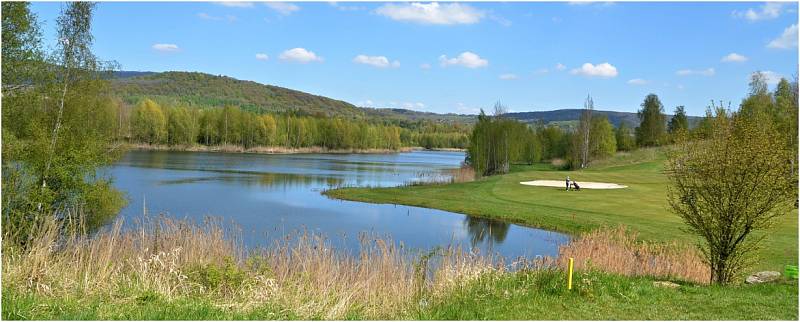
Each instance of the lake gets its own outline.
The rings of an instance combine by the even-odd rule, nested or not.
[[[133,151],[129,152],[109,170],[116,186],[127,193],[129,204],[119,214],[129,223],[142,216],[145,204],[149,214],[161,213],[178,218],[185,217],[200,221],[209,216],[222,218],[226,223],[232,221],[241,228],[245,246],[268,246],[274,240],[292,232],[305,231],[326,235],[333,244],[351,249],[358,249],[358,234],[367,233],[389,237],[410,249],[429,250],[437,247],[457,244],[485,252],[497,253],[508,258],[556,255],[560,244],[568,242],[569,237],[563,234],[433,209],[386,204],[374,204],[331,199],[321,194],[323,190],[344,186],[390,187],[441,174],[443,170],[457,168],[465,155],[461,152],[416,151],[390,154],[299,154],[281,155],[156,151]]]

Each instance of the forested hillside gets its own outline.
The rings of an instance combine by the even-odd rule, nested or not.
[[[419,122],[474,124],[477,120],[477,115],[448,113],[442,114],[395,108],[381,108],[359,107],[343,101],[276,86],[241,80],[225,76],[219,76],[196,72],[179,72],[175,71],[159,73],[152,72],[118,71],[112,84],[113,92],[129,105],[135,105],[146,99],[151,99],[163,105],[198,107],[213,107],[236,106],[244,110],[259,113],[283,113],[290,112],[297,115],[367,119],[394,124],[406,128],[414,127]],[[574,124],[580,117],[581,109],[560,109],[558,110],[507,113],[507,117],[529,124],[538,123],[561,126],[565,129],[574,129]],[[615,128],[624,122],[631,127],[639,126],[639,117],[635,112],[599,111],[595,114],[607,116],[609,121]],[[701,118],[688,116],[689,126],[694,127]]]
[[[220,107],[228,105],[237,106],[245,110],[261,113],[266,112],[283,112],[292,111],[300,114],[325,116],[364,117],[364,111],[349,103],[276,86],[260,84],[256,82],[240,80],[225,76],[218,76],[195,72],[164,72],[132,77],[116,78],[113,82],[113,91],[127,103],[134,105],[146,98],[151,99],[163,104],[176,105],[186,105],[200,107]]]

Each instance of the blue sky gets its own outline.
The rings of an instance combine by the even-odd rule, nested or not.
[[[295,3],[117,2],[98,4],[93,23],[96,56],[118,61],[124,70],[153,71],[196,71],[271,84],[348,101],[359,106],[407,108],[433,112],[476,113],[478,108],[488,109],[499,99],[513,111],[531,111],[581,107],[587,94],[592,94],[597,109],[635,112],[648,92],[658,94],[668,112],[683,104],[690,115],[701,115],[712,99],[738,104],[747,91],[748,77],[755,70],[767,71],[772,79],[795,76],[798,68],[797,3],[571,3],[561,2],[533,3],[415,3],[299,2]],[[55,19],[61,9],[61,3],[33,3],[32,9],[44,23],[45,41],[52,44]]]

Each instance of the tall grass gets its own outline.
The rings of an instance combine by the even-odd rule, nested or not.
[[[404,183],[404,186],[444,185],[445,184],[469,182],[474,181],[476,177],[474,169],[469,165],[462,162],[461,166],[457,168],[443,170],[440,172],[421,172],[417,174],[418,179]]]
[[[466,283],[487,271],[503,271],[503,266],[490,257],[477,256],[455,247],[442,249],[423,256],[396,246],[393,241],[362,235],[361,250],[356,254],[333,248],[324,237],[306,233],[288,237],[268,247],[246,253],[219,221],[212,220],[199,224],[183,220],[174,220],[159,216],[137,224],[135,229],[123,229],[120,220],[109,229],[89,237],[77,234],[64,234],[55,220],[43,222],[37,230],[38,234],[24,247],[4,245],[2,275],[4,288],[48,296],[69,298],[97,296],[113,299],[160,297],[168,299],[191,296],[204,297],[224,308],[245,309],[263,306],[278,307],[300,318],[313,319],[342,319],[352,315],[370,318],[396,318],[413,314],[425,298],[445,293],[451,288]]]
[[[648,276],[689,281],[702,284],[710,282],[710,269],[696,249],[685,245],[674,243],[657,243],[638,241],[636,233],[628,231],[625,227],[620,226],[616,228],[603,228],[588,233],[559,248],[559,260],[562,265],[570,258],[575,258],[575,269],[579,270],[594,269],[629,276]]]
[[[169,299],[199,297],[219,307],[239,311],[268,307],[291,313],[284,315],[305,319],[344,319],[350,317],[381,319],[414,317],[432,300],[445,298],[479,279],[521,269],[526,271],[557,268],[569,257],[576,258],[576,270],[594,269],[631,276],[648,275],[705,283],[708,279],[708,270],[694,251],[675,244],[661,245],[637,242],[635,235],[621,228],[600,230],[585,235],[562,247],[558,258],[521,259],[506,266],[502,259],[473,253],[457,247],[440,248],[426,253],[408,250],[390,240],[366,234],[360,236],[361,250],[351,252],[333,247],[328,239],[315,234],[299,233],[276,241],[268,247],[245,251],[234,230],[225,230],[219,220],[207,220],[201,223],[153,216],[124,229],[121,221],[94,235],[66,233],[56,220],[43,221],[36,229],[37,234],[23,247],[3,242],[2,286],[19,294],[31,293],[54,298],[80,299],[85,297],[104,298],[121,301],[145,301],[154,297]]]

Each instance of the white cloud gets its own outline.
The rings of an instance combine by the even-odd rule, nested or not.
[[[626,82],[631,85],[645,85],[650,83],[648,80],[637,78],[629,80]]]
[[[749,59],[745,56],[735,53],[730,53],[722,58],[721,62],[744,62],[748,60]]]
[[[331,1],[327,3],[333,7],[341,11],[357,11],[364,10],[367,8],[360,6],[355,6],[341,5],[335,1]]]
[[[795,23],[784,30],[781,36],[769,42],[767,46],[769,48],[785,49],[789,49],[794,48],[798,46],[798,27]]]
[[[583,75],[589,77],[602,77],[607,78],[616,77],[618,74],[617,68],[607,62],[596,65],[589,63],[585,63],[579,68],[571,70],[571,73],[574,74]]]
[[[453,65],[461,66],[469,68],[475,68],[484,67],[488,66],[488,60],[482,58],[476,54],[468,51],[462,53],[457,57],[453,58],[449,58],[445,55],[441,55],[439,59],[441,66],[445,67]]]
[[[154,50],[162,52],[175,52],[179,51],[179,47],[175,44],[155,44],[151,46]]]
[[[566,66],[560,63],[558,63],[555,65],[555,69],[561,71],[561,70],[565,70],[566,68]]]
[[[534,74],[539,75],[543,75],[549,73],[549,69],[545,68],[542,68],[535,71],[534,70]]]
[[[237,19],[237,17],[232,15],[227,15],[224,17],[213,16],[203,12],[197,14],[198,17],[202,19],[207,20],[217,21],[226,20],[230,22],[235,22]]]
[[[227,1],[221,1],[215,3],[217,4],[228,7],[246,8],[250,8],[254,6],[255,5],[251,2],[228,1]]]
[[[442,25],[465,24],[473,24],[478,22],[486,15],[481,11],[476,9],[468,5],[459,3],[440,4],[436,2],[426,4],[417,2],[408,4],[397,4],[391,3],[383,5],[375,10],[376,13],[390,18],[394,20],[424,24],[438,24]]]
[[[742,18],[747,20],[751,22],[762,20],[767,20],[774,19],[778,17],[784,12],[784,8],[786,3],[774,2],[768,2],[757,9],[749,8],[743,12],[739,11],[735,11],[732,13],[734,17]]]
[[[506,73],[508,74],[503,74],[499,75],[499,79],[504,80],[514,80],[518,79],[518,76],[516,74],[510,73]]]
[[[262,53],[258,53],[254,55],[257,60],[260,60],[265,61],[269,59],[269,56],[266,54]]]
[[[431,68],[431,65],[427,63],[424,63],[420,65],[421,70],[422,69],[425,69],[426,70]]]
[[[283,60],[301,63],[306,63],[318,61],[322,61],[322,57],[317,56],[315,53],[304,48],[295,48],[284,51],[280,54],[279,59]]]
[[[613,1],[570,1],[569,0],[568,5],[575,6],[581,6],[596,5],[600,7],[606,7],[611,6],[615,4]]]
[[[399,61],[395,60],[390,62],[388,58],[384,56],[377,56],[357,55],[353,60],[354,63],[369,65],[375,67],[381,68],[394,67],[399,67],[400,65]]]
[[[676,71],[676,75],[681,76],[701,75],[702,76],[711,76],[715,75],[715,71],[714,68],[709,68],[705,69],[701,69],[697,70],[689,69],[684,69]]]
[[[778,84],[783,76],[779,74],[772,71],[766,70],[768,71],[761,71],[762,75],[765,77],[767,84],[772,85],[774,85]]]
[[[282,2],[266,2],[265,5],[274,10],[280,14],[286,16],[291,15],[293,12],[301,10],[299,6],[290,3]]]

